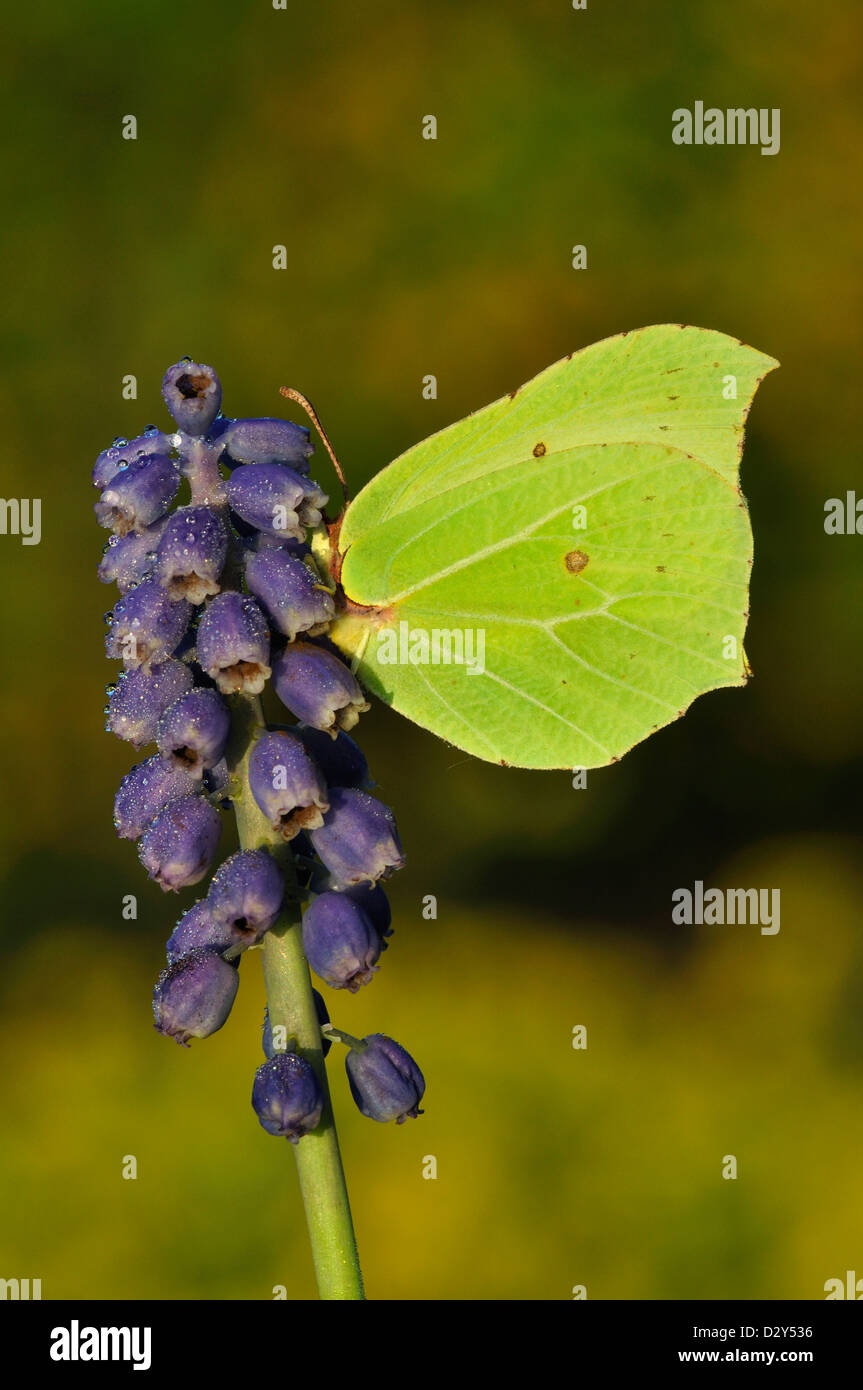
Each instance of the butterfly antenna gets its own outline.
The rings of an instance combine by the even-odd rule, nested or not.
[[[280,392],[283,396],[295,402],[305,411],[319,435],[331,459],[342,489],[345,507],[349,501],[349,496],[345,476],[341,466],[328,437],[314,408],[308,399],[300,392],[294,388],[286,387],[281,387]]]

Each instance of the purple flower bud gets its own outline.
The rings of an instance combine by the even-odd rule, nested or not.
[[[415,1117],[422,1113],[418,1106],[425,1090],[425,1081],[419,1068],[405,1049],[386,1035],[374,1034],[362,1039],[367,1045],[363,1050],[351,1049],[346,1058],[346,1069],[352,1095],[361,1113],[371,1119],[383,1123],[394,1120],[401,1125],[408,1116]]]
[[[164,891],[177,891],[200,881],[206,874],[215,857],[221,830],[221,819],[218,811],[199,795],[189,795],[171,803],[156,817],[140,841],[139,856],[150,877],[158,882]]]
[[[219,953],[200,947],[172,962],[159,976],[153,995],[154,1026],[158,1032],[173,1038],[181,1045],[188,1046],[189,1038],[207,1038],[223,1026],[231,1010],[239,985],[239,972],[221,958]]]
[[[314,849],[332,876],[334,886],[341,889],[365,882],[373,883],[404,866],[404,858],[394,817],[389,808],[367,793],[351,789],[332,788],[330,792],[330,810],[325,814],[323,827],[309,831]]]
[[[311,635],[324,631],[334,616],[335,610],[333,599],[310,567],[280,549],[266,549],[249,555],[245,568],[246,581],[250,592],[258,598],[268,612],[276,628],[291,640],[300,632],[307,632]]]
[[[98,523],[124,537],[131,530],[140,531],[159,519],[169,508],[179,489],[180,475],[171,458],[163,454],[152,454],[143,456],[117,471],[94,507]]]
[[[284,896],[284,880],[276,863],[265,849],[238,851],[224,862],[212,880],[207,899],[212,921],[216,930],[229,929],[233,943],[246,947],[257,944],[278,919]]]
[[[294,730],[319,767],[328,786],[369,789],[372,785],[365,755],[353,739],[343,731],[339,731],[334,738],[331,733],[311,726],[301,725]]]
[[[220,382],[212,367],[193,362],[188,358],[184,358],[166,371],[162,384],[162,394],[165,405],[181,431],[193,436],[205,435],[218,415],[222,395]]]
[[[223,758],[230,730],[230,715],[220,695],[211,689],[196,688],[190,691],[169,707],[160,720],[157,729],[157,744],[162,755],[188,771],[194,777],[200,779],[205,769],[212,767]]]
[[[193,687],[193,678],[188,666],[174,659],[169,659],[149,670],[137,668],[122,673],[117,684],[109,688],[106,729],[136,747],[141,747],[155,740],[158,721],[167,708]]]
[[[310,968],[331,987],[356,993],[360,986],[369,983],[376,972],[381,950],[381,941],[369,918],[360,906],[344,893],[326,892],[314,900],[305,912],[302,921],[303,946]]]
[[[156,571],[159,581],[173,599],[186,599],[196,605],[203,603],[205,599],[219,592],[219,580],[227,556],[228,536],[224,521],[214,510],[204,506],[182,507],[172,515],[158,545]]]
[[[392,934],[392,914],[388,898],[379,884],[360,883],[342,890],[344,894],[360,906],[369,918],[381,938],[389,938]],[[387,944],[383,941],[384,949]]]
[[[265,1011],[262,1038],[262,1048],[266,1057],[271,1058],[285,1050],[274,1046],[272,1025],[271,1027],[268,1007]],[[330,1023],[330,1017],[325,1003],[319,991],[312,989],[318,1022],[322,1027]],[[325,1037],[321,1037],[322,1057],[326,1057],[332,1045],[332,1041]]]
[[[278,1053],[258,1068],[253,1085],[252,1105],[263,1128],[272,1135],[285,1138],[294,1143],[318,1127],[323,1109],[323,1095],[318,1077],[308,1061],[293,1053]]]
[[[304,473],[308,471],[307,461],[314,452],[314,445],[310,442],[308,429],[288,421],[274,418],[249,418],[231,421],[219,434],[218,441],[225,455],[238,464],[286,464]]]
[[[184,636],[190,620],[191,607],[186,601],[174,602],[161,587],[155,577],[145,580],[118,601],[109,618],[111,629],[106,638],[106,653],[108,657],[122,659],[127,667],[151,667],[170,657]]]
[[[233,938],[229,929],[217,926],[213,923],[207,899],[202,899],[184,913],[176,925],[166,947],[168,960],[173,961],[199,948],[206,948],[221,954],[233,944]]]
[[[262,532],[281,540],[292,538],[303,541],[306,530],[321,524],[321,510],[328,500],[317,484],[282,464],[253,464],[239,466],[232,474],[226,486],[231,509],[246,522]]]
[[[104,583],[116,582],[121,593],[125,594],[153,572],[157,547],[169,518],[166,516],[140,532],[131,531],[123,537],[111,535],[103,552],[103,557],[98,570],[99,579]]]
[[[255,801],[274,829],[279,830],[285,840],[291,840],[305,827],[323,825],[323,813],[330,806],[322,776],[300,740],[292,734],[271,731],[259,737],[252,748],[249,761],[249,786]]]
[[[152,426],[139,436],[129,441],[118,441],[99,454],[92,472],[92,481],[100,491],[104,490],[121,469],[144,455],[161,454],[170,454],[175,444],[173,436],[165,434]]]
[[[114,802],[114,824],[120,838],[138,839],[161,811],[171,802],[196,790],[195,779],[187,770],[157,754],[132,768],[122,781]]]
[[[215,682],[223,694],[242,692],[259,695],[271,673],[269,662],[270,649],[269,630],[264,616],[253,598],[229,590],[217,596],[206,608],[199,623],[197,637],[197,656],[201,667]]]
[[[303,641],[289,646],[273,662],[273,684],[284,705],[303,723],[330,732],[334,739],[339,729],[348,730],[356,724],[360,714],[370,707],[350,669],[337,657],[323,648]]]

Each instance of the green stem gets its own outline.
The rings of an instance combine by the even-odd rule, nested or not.
[[[278,861],[286,882],[285,908],[279,922],[265,935],[263,947],[264,972],[271,1027],[284,1027],[287,1038],[297,1038],[297,1051],[307,1059],[318,1074],[325,1098],[320,1126],[293,1146],[304,1204],[320,1298],[327,1300],[362,1300],[364,1296],[359,1260],[323,1057],[321,1031],[315,1007],[309,970],[302,947],[300,902],[290,847],[271,827],[253,800],[248,787],[248,760],[251,747],[264,722],[258,697],[242,695],[231,698],[232,732],[227,756],[230,774],[237,779],[234,806],[241,845],[245,850],[266,846]]]

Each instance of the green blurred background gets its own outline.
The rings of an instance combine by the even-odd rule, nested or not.
[[[753,407],[742,476],[757,539],[748,651],[756,677],[745,690],[716,692],[577,793],[566,775],[509,771],[472,761],[382,708],[367,716],[361,733],[384,798],[396,809],[410,861],[391,887],[398,934],[375,984],[356,997],[330,996],[334,1017],[354,1034],[383,1029],[407,1044],[428,1075],[426,1116],[397,1129],[371,1125],[354,1111],[340,1066],[332,1070],[335,1099],[370,1297],[421,1299],[567,1299],[577,1283],[593,1298],[823,1298],[824,1280],[862,1270],[863,942],[860,935],[861,539],[823,533],[823,502],[860,484],[860,9],[850,0],[822,7],[776,0],[569,6],[569,0],[295,4],[276,12],[269,0],[61,4],[56,0],[9,11],[3,57],[3,495],[43,497],[42,544],[1,537],[3,700],[0,1276],[42,1278],[44,1297],[268,1298],[279,1283],[293,1299],[314,1295],[291,1153],[260,1130],[248,1105],[264,1003],[258,960],[247,959],[235,1014],[222,1032],[184,1054],[152,1032],[149,994],[172,922],[197,894],[167,897],[146,883],[131,845],[114,839],[110,803],[131,752],[103,732],[102,614],[114,601],[94,576],[104,537],[92,519],[91,460],[111,439],[166,420],[157,392],[163,369],[185,352],[218,367],[228,414],[278,414],[280,383],[302,388],[318,406],[355,488],[409,444],[514,387],[575,347],[651,322],[684,321],[722,329],[781,359]],[[672,927],[670,893],[694,881],[781,888],[782,929]],[[782,108],[782,152],[672,145],[671,110],[694,103]],[[588,245],[588,270],[570,269],[572,244]],[[139,400],[121,399],[123,374],[138,376]],[[423,115],[438,117],[437,142],[419,138]],[[289,270],[271,269],[274,244],[288,246]],[[126,893],[138,895],[138,922],[121,919]],[[123,115],[137,115],[138,141],[121,139]],[[438,921],[422,920],[423,895],[438,896]],[[723,1155],[738,1157],[738,1181],[722,1180]],[[572,1050],[574,1025],[588,1026],[588,1051]],[[121,1180],[126,1154],[138,1157],[138,1181]],[[425,374],[438,376],[438,400],[421,397]],[[424,1156],[437,1157],[438,1179],[422,1179]]]

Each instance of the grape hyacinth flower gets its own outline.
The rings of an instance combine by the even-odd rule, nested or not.
[[[313,901],[303,916],[302,928],[303,946],[310,968],[332,989],[346,989],[353,993],[371,981],[378,968],[377,963],[381,953],[381,940],[370,918],[359,904],[343,893],[325,892]]]
[[[373,785],[364,754],[348,733],[369,705],[352,671],[325,639],[344,597],[320,551],[330,535],[325,492],[308,475],[313,448],[307,428],[276,418],[228,419],[221,415],[221,385],[213,368],[186,357],[167,370],[161,389],[175,428],[148,426],[131,441],[118,438],[95,460],[96,519],[112,531],[97,576],[121,591],[107,622],[106,654],[124,667],[108,690],[105,728],[136,748],[156,747],[122,779],[113,807],[117,834],[138,844],[140,863],[164,892],[183,892],[214,872],[205,895],[182,912],[166,942],[167,963],[152,992],[155,1028],[184,1046],[217,1032],[228,1019],[246,958],[259,948],[269,1000],[262,1039],[266,1060],[254,1076],[253,1105],[262,1128],[294,1145],[307,1208],[325,1213],[326,1240],[310,1225],[323,1297],[361,1298],[362,1288],[324,1061],[334,1042],[348,1046],[350,1083],[362,1112],[375,1120],[417,1114],[423,1078],[405,1052],[379,1034],[360,1042],[331,1025],[325,1002],[311,984],[310,967],[344,999],[373,977],[392,927],[389,903],[378,882],[404,863],[393,815],[366,790]],[[268,728],[259,699],[271,677],[274,690],[298,724]],[[235,815],[241,847],[216,867],[224,810]]]
[[[265,849],[239,851],[226,860],[212,880],[207,899],[210,918],[215,928],[229,931],[233,942],[245,946],[257,944],[278,918],[284,898],[284,879],[275,861]]]
[[[219,379],[211,367],[192,362],[189,358],[183,358],[166,372],[162,384],[163,399],[179,430],[192,437],[204,435],[215,420],[219,412],[222,393]]]
[[[200,779],[205,769],[214,767],[223,758],[230,729],[230,714],[221,696],[215,691],[198,688],[189,691],[167,709],[159,721],[157,728],[157,744],[163,757],[188,771],[195,777]]]
[[[154,572],[158,545],[170,517],[164,516],[156,522],[140,531],[130,531],[124,536],[112,535],[108,540],[98,572],[100,580],[105,583],[115,583],[123,595]]]
[[[213,950],[198,947],[172,962],[160,975],[154,991],[153,1006],[156,1030],[187,1047],[190,1038],[206,1038],[223,1026],[231,1010],[238,988],[238,973]]]
[[[114,823],[120,838],[139,839],[159,813],[172,802],[196,791],[196,779],[187,768],[158,754],[135,766],[123,779],[114,802]]]
[[[174,602],[154,577],[143,581],[118,601],[108,619],[110,630],[106,637],[106,655],[121,659],[127,667],[143,666],[148,669],[171,656],[179,645],[187,630],[192,607],[185,601]]]
[[[115,686],[109,687],[106,730],[138,747],[154,742],[159,721],[169,706],[193,688],[193,677],[189,667],[177,660],[169,659],[147,671],[140,667],[123,672]]]
[[[143,455],[130,464],[121,465],[95,505],[95,512],[100,525],[110,528],[121,537],[132,531],[141,531],[160,519],[169,508],[179,490],[180,476],[171,458],[165,455]]]
[[[346,1057],[345,1065],[352,1095],[362,1114],[378,1122],[384,1123],[394,1120],[400,1125],[407,1117],[416,1117],[420,1114],[419,1105],[425,1090],[425,1083],[422,1073],[410,1055],[395,1040],[380,1034],[374,1034],[362,1040],[360,1046],[352,1049]]]
[[[227,590],[207,605],[199,623],[197,637],[198,660],[205,673],[212,679],[223,694],[245,693],[256,695],[261,693],[270,674],[270,636],[266,621],[256,601],[247,595]]]
[[[152,821],[140,841],[139,856],[143,865],[164,891],[176,891],[199,882],[205,875],[214,860],[221,832],[221,821],[218,811],[200,795],[190,794],[168,804]]]
[[[326,649],[307,642],[296,642],[285,649],[273,662],[273,683],[281,701],[292,714],[303,723],[328,732],[335,738],[339,730],[349,730],[355,726],[361,714],[370,708],[352,672],[340,659]]]
[[[314,849],[331,875],[335,888],[346,888],[365,883],[374,884],[403,866],[404,858],[393,814],[388,807],[367,793],[352,789],[332,788],[330,792],[330,806],[322,827],[310,830],[309,834]]]
[[[326,784],[322,774],[299,738],[290,733],[275,731],[261,735],[254,744],[249,759],[249,786],[256,803],[274,829],[286,840],[292,840],[301,830],[323,825],[323,812],[329,809]]]
[[[287,1139],[294,1144],[317,1128],[323,1111],[324,1099],[318,1077],[308,1061],[292,1053],[277,1053],[258,1068],[253,1085],[252,1104],[261,1125],[269,1134]]]
[[[172,599],[186,599],[197,607],[207,598],[219,592],[219,581],[227,554],[228,536],[224,521],[219,513],[207,507],[190,507],[180,508],[171,516],[159,541],[156,559],[156,571],[160,583]]]
[[[282,464],[304,473],[308,474],[308,461],[315,450],[310,441],[308,429],[285,420],[264,417],[227,421],[215,435],[220,458],[230,464]]]
[[[248,589],[259,601],[277,630],[291,641],[301,632],[313,635],[325,632],[335,613],[333,599],[309,565],[280,549],[263,549],[250,554],[246,564],[245,576]]]
[[[171,457],[174,447],[173,434],[166,434],[153,425],[147,427],[141,434],[130,441],[117,437],[110,446],[98,455],[92,471],[92,483],[102,492],[122,469],[144,456],[156,454]]]
[[[247,523],[263,534],[280,539],[304,540],[307,530],[320,525],[322,518],[320,509],[327,503],[327,496],[308,478],[281,464],[258,464],[240,465],[233,472],[227,484],[227,493],[232,510]]]
[[[166,952],[169,963],[186,955],[197,948],[206,948],[224,954],[235,942],[229,925],[215,925],[211,914],[209,901],[205,898],[199,901],[186,911],[177,923],[166,945]]]

